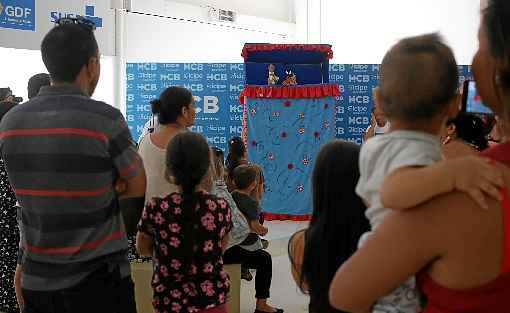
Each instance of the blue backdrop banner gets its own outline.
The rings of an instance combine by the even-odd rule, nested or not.
[[[193,93],[197,109],[196,122],[192,130],[203,134],[207,139],[210,145],[226,149],[228,137],[240,135],[242,128],[242,116],[243,108],[239,102],[239,95],[244,85],[244,64],[210,63],[206,64],[158,63],[127,63],[127,91],[126,118],[134,139],[137,140],[140,135],[144,125],[151,115],[151,107],[149,102],[153,99],[158,97],[163,90],[169,86],[182,86],[189,89]]]
[[[243,88],[245,79],[244,63],[127,63],[127,103],[126,118],[134,139],[138,139],[144,124],[151,114],[149,101],[157,97],[168,86],[179,85],[190,89],[195,97],[196,104],[198,109],[196,124],[192,130],[203,134],[211,145],[226,149],[228,138],[241,135],[242,126],[242,107],[239,103],[239,95]],[[340,85],[341,96],[336,99],[336,137],[342,139],[361,144],[363,133],[370,123],[370,113],[372,105],[372,90],[378,83],[379,65],[355,65],[329,64],[329,71],[330,83],[335,83]],[[459,72],[461,80],[472,77],[470,66],[459,66]]]

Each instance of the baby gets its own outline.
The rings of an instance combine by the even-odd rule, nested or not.
[[[486,207],[484,193],[497,198],[501,197],[497,188],[503,184],[501,173],[486,160],[475,157],[467,157],[443,162],[440,135],[448,119],[457,115],[459,106],[457,64],[450,48],[444,44],[438,35],[433,34],[405,39],[396,44],[385,56],[381,66],[380,86],[374,92],[377,103],[383,110],[391,125],[390,133],[369,139],[362,147],[360,155],[360,178],[356,191],[367,205],[366,217],[370,220],[372,231],[379,226],[391,209],[404,210],[415,206],[441,194],[457,190],[467,193],[483,207]],[[374,306],[373,312],[384,313],[421,312],[420,297],[413,276],[389,295],[380,299]],[[369,233],[361,237],[360,245],[370,237]]]

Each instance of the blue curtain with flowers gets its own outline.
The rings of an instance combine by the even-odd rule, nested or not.
[[[287,216],[301,216],[310,214],[312,210],[311,183],[311,175],[313,170],[315,159],[322,145],[335,138],[335,99],[331,97],[320,97],[318,98],[290,99],[247,98],[246,105],[248,156],[249,160],[263,167],[266,182],[266,189],[262,203],[264,211],[278,217],[287,218]]]

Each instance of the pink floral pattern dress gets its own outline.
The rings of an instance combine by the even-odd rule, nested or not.
[[[154,198],[148,202],[144,209],[138,228],[142,232],[152,237],[154,244],[154,252],[153,259],[154,269],[152,284],[154,292],[153,305],[156,313],[169,313],[174,312],[191,313],[209,309],[225,304],[230,285],[229,277],[224,269],[222,257],[222,239],[230,232],[232,225],[230,208],[227,201],[204,192],[198,192],[193,196],[197,198],[194,215],[183,211],[183,195],[178,193],[171,194],[164,198]],[[193,255],[191,260],[185,260],[186,246],[190,241],[190,233],[193,238]],[[186,228],[188,230],[186,239]]]

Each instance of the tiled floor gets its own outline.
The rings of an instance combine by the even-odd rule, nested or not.
[[[286,222],[267,222],[266,226],[270,229],[267,238],[270,242],[270,246],[268,250],[273,255],[273,277],[271,291],[271,304],[279,308],[284,309],[286,313],[299,313],[308,312],[308,297],[299,291],[290,273],[290,263],[287,254],[287,244],[290,237],[296,231],[306,227],[306,223]],[[254,280],[251,282],[242,281],[241,290],[241,313],[253,313],[255,308],[254,289]]]

